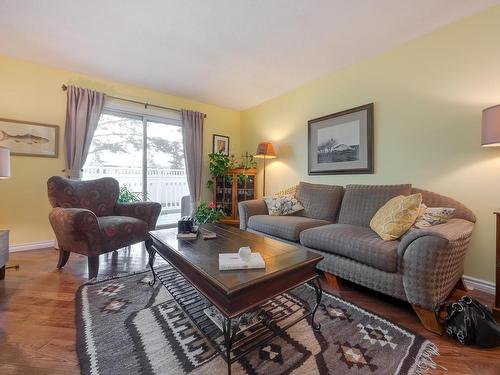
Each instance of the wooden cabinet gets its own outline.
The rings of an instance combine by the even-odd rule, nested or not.
[[[222,223],[231,224],[239,224],[238,206],[238,202],[249,200],[256,199],[257,195],[256,191],[257,187],[256,179],[257,171],[256,169],[243,169],[238,168],[229,170],[227,175],[215,178],[213,186],[213,200],[216,204],[216,207],[222,209],[226,215],[221,221]]]

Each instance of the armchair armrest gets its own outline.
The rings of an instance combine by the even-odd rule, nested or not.
[[[434,309],[436,305],[444,300],[453,289],[463,272],[466,250],[470,242],[474,223],[461,219],[453,219],[446,223],[424,229],[414,229],[407,233],[402,239],[398,249],[400,271],[403,275],[403,283],[408,301],[411,303],[430,310]]]
[[[136,218],[145,221],[148,225],[148,230],[154,230],[156,226],[156,223],[161,211],[161,204],[156,202],[136,202],[132,203],[116,203],[114,210],[115,214],[119,216],[127,216]]]
[[[49,221],[54,231],[60,248],[64,250],[91,256],[99,254],[101,243],[101,234],[96,215],[90,210],[78,208],[67,208],[55,207],[49,214]]]
[[[254,200],[250,200],[239,202],[238,206],[240,221],[240,229],[246,230],[247,226],[248,220],[251,216],[258,215],[267,215],[268,211],[267,206],[264,199],[256,199]]]

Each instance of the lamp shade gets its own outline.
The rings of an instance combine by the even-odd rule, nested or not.
[[[10,151],[8,148],[0,146],[0,178],[2,179],[10,177]]]
[[[258,144],[256,154],[253,156],[256,158],[264,158],[268,159],[272,158],[276,158],[276,156],[272,143],[268,142],[262,142]]]
[[[482,113],[482,124],[481,145],[487,147],[500,146],[500,105],[497,105],[484,109]]]

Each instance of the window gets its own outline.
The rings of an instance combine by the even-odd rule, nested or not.
[[[161,203],[162,209],[157,225],[162,227],[175,225],[180,217],[180,205],[182,196],[189,195],[185,170],[181,125],[179,116],[168,116],[162,113],[147,111],[126,111],[115,106],[110,108],[106,107],[100,119],[94,135],[83,171],[83,179],[89,180],[107,176],[117,179],[121,187],[125,186],[141,199]]]

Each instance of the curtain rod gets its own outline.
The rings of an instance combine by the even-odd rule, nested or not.
[[[152,107],[179,112],[182,112],[179,109],[170,107],[161,106],[148,103],[134,100],[126,98],[113,96],[109,95],[106,94],[107,97],[112,98],[118,100],[125,101],[137,104],[144,105],[145,108]],[[67,90],[67,85],[63,84],[62,86],[62,90],[65,91]],[[206,114],[204,114],[204,118],[207,118]]]

